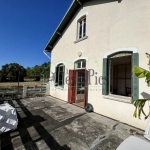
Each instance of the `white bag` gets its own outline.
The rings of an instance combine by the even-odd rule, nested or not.
[[[0,134],[1,134],[8,131],[13,130],[17,128],[18,122],[16,111],[16,109],[12,107],[12,106],[7,103],[3,104],[1,104],[0,107]]]

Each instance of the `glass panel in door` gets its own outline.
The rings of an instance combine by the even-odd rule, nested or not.
[[[77,76],[76,85],[76,96],[75,103],[83,107],[84,107],[85,96],[84,91],[85,93],[85,71],[83,70],[79,71],[77,71],[77,75],[76,78]]]

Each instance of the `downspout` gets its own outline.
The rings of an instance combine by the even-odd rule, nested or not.
[[[43,52],[49,59],[51,59],[47,54],[44,49]]]
[[[49,79],[49,82],[46,86],[46,95],[50,95],[50,90],[49,92],[50,88],[50,83],[49,85],[50,81],[50,77]],[[43,52],[49,59],[50,61],[51,59],[48,55],[44,49]],[[43,83],[44,81],[44,74],[42,74],[43,78]]]
[[[50,61],[51,59],[45,51],[44,49],[43,52],[49,59]]]

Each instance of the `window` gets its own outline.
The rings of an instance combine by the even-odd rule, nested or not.
[[[75,69],[79,69],[86,68],[86,60],[82,59],[83,60],[79,60],[75,62]]]
[[[78,22],[78,30],[77,39],[80,39],[86,36],[86,16],[82,17]]]
[[[139,92],[138,87],[139,87],[138,82],[138,78],[132,73],[132,69],[134,65],[137,65],[138,67],[138,53],[126,52],[122,52],[116,54],[110,55],[106,58],[103,59],[103,76],[102,93],[103,95],[107,95],[111,94],[125,96],[132,97],[132,99],[138,99]]]
[[[65,66],[62,64],[60,64],[56,66],[56,75],[55,82],[55,86],[59,86],[63,87],[64,85],[64,74]]]
[[[115,55],[111,57],[110,56],[108,60],[109,66],[109,93],[112,94],[120,95],[125,96],[131,96],[131,90],[128,89],[131,89],[131,53],[123,53],[121,54]]]

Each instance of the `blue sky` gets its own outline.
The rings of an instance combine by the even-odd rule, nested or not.
[[[0,0],[0,68],[7,63],[17,63],[25,67],[32,67],[49,61],[49,59],[44,55],[43,50],[51,36],[63,17],[70,5],[73,0]]]

